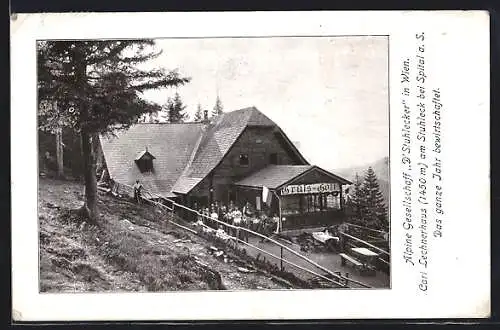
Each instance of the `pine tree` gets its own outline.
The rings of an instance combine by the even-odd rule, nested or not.
[[[176,92],[174,98],[169,98],[167,102],[166,108],[168,113],[168,118],[170,123],[180,123],[185,121],[188,117],[187,113],[185,113],[186,106],[184,105],[180,96],[178,92]]]
[[[188,82],[189,78],[183,78],[175,71],[167,72],[161,69],[146,70],[140,69],[137,65],[158,57],[162,53],[155,50],[154,40],[126,40],[64,41],[41,41],[37,43],[37,50],[39,110],[38,116],[41,130],[49,130],[64,127],[69,128],[80,134],[85,187],[85,202],[81,210],[90,221],[97,221],[97,191],[95,151],[99,138],[99,134],[113,134],[116,130],[125,129],[136,123],[144,113],[154,113],[160,109],[159,105],[146,101],[139,96],[142,92],[153,89],[178,86]],[[57,107],[42,107],[42,103],[51,104],[57,102]]]
[[[138,120],[138,123],[149,123],[150,119],[149,114],[144,114],[140,116]]]
[[[383,229],[387,229],[387,209],[385,205],[383,195],[380,189],[377,177],[372,167],[369,167],[365,175],[360,195],[361,199],[360,204],[362,204],[362,212],[361,216],[363,221],[367,227]]]
[[[55,119],[51,125],[40,125],[40,130],[55,136],[55,147],[57,170],[57,177],[62,178],[64,177],[64,173],[63,154],[64,154],[63,145],[62,131],[65,124],[63,120],[59,119]],[[50,102],[44,101],[39,104],[39,113],[43,115],[44,114],[54,110],[51,109],[58,107],[57,102]]]
[[[223,113],[223,106],[221,100],[219,96],[217,96],[216,100],[215,105],[212,112],[212,117],[216,117],[221,114]]]
[[[350,209],[351,213],[355,218],[355,222],[358,222],[361,218],[365,210],[365,205],[364,198],[362,194],[362,184],[360,179],[358,173],[356,173],[352,188],[350,192],[350,196],[351,198],[349,202],[346,206]]]
[[[139,122],[144,123],[165,123],[169,122],[168,117],[169,116],[167,107],[163,106],[165,107],[161,107],[158,111],[151,113],[144,114],[139,121]]]
[[[165,123],[169,122],[169,116],[168,109],[165,109],[165,107],[162,107],[162,109],[156,113],[156,123]]]
[[[160,111],[157,112],[149,114],[149,118],[148,122],[151,123],[158,123],[159,121],[159,113]]]
[[[198,103],[196,112],[194,116],[194,122],[201,122],[203,119],[203,111],[200,103]]]

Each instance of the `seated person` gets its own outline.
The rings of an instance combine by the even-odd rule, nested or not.
[[[259,231],[259,232],[265,236],[270,236],[272,232],[273,225],[270,220],[269,218],[265,218],[260,222]],[[260,242],[264,242],[265,238],[261,238]]]
[[[250,202],[247,202],[243,208],[243,214],[248,217],[253,217],[254,213],[254,209]]]
[[[259,216],[255,216],[255,217],[251,219],[250,229],[258,232],[260,227],[261,219]]]

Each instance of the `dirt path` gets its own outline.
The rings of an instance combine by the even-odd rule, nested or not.
[[[80,206],[83,202],[83,187],[76,183],[40,178],[39,187],[40,254],[40,291],[45,292],[135,291],[210,290],[224,289],[231,290],[256,289],[287,289],[284,285],[261,273],[239,273],[237,262],[225,262],[211,253],[210,243],[199,237],[174,228],[166,227],[164,223],[165,215],[149,206],[138,208],[134,204],[108,196],[100,196],[99,208],[102,221],[100,226],[91,226],[81,221],[75,213],[69,211]]]

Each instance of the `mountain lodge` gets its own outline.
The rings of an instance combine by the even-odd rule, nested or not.
[[[174,199],[189,207],[208,206],[216,201],[226,204],[232,202],[239,206],[249,202],[258,210],[281,215],[283,230],[326,225],[340,222],[344,216],[343,207],[342,186],[352,183],[315,165],[309,164],[279,126],[253,106],[244,109],[223,113],[212,122],[186,123],[137,124],[124,131],[118,132],[116,137],[100,137],[102,153],[110,178],[115,182],[132,186],[136,180],[140,180],[144,188],[165,198]],[[269,191],[271,196],[267,201],[263,200],[263,190]]]

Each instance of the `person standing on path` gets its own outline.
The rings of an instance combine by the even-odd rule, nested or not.
[[[133,187],[134,193],[134,200],[135,200],[137,204],[141,204],[141,194],[143,187],[139,180],[136,180],[136,182]]]
[[[341,252],[345,252],[346,250],[346,244],[347,244],[345,236],[344,237],[343,233],[347,233],[349,228],[347,224],[345,223],[343,223],[338,226],[338,234],[339,238],[338,245]]]

